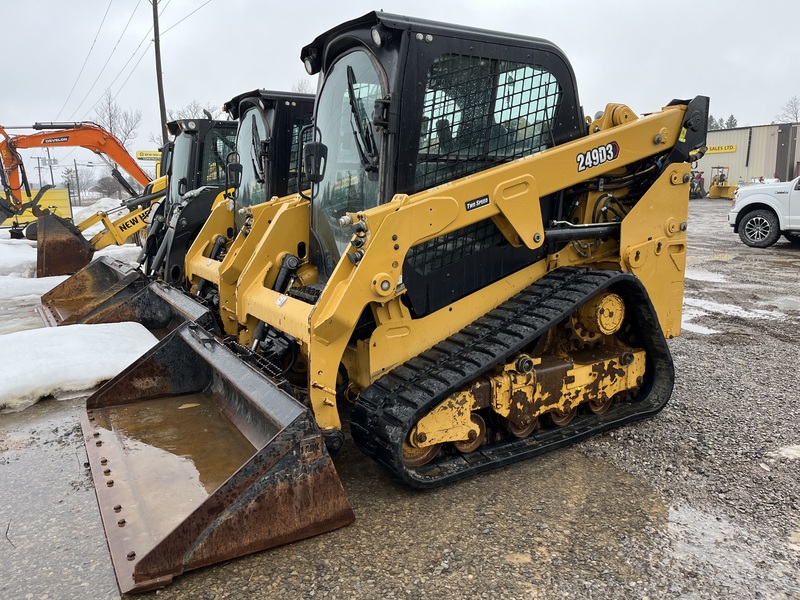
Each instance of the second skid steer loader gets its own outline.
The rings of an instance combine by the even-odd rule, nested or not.
[[[597,119],[584,119],[571,66],[559,48],[548,41],[376,12],[326,31],[301,51],[309,74],[321,73],[310,140],[303,145],[304,172],[312,184],[310,195],[274,199],[244,211],[240,230],[204,243],[188,275],[222,324],[223,338],[195,323],[184,324],[90,398],[82,424],[99,504],[122,592],[163,585],[182,571],[311,535],[344,524],[352,518],[329,456],[343,444],[341,404],[353,402],[349,426],[354,442],[392,474],[413,487],[430,488],[573,443],[613,427],[656,414],[670,398],[675,374],[666,339],[680,334],[691,162],[704,152],[709,100],[705,97],[672,101],[660,111],[638,118],[625,104],[609,104]],[[171,499],[159,505],[154,489]]]
[[[64,224],[60,229],[75,240],[81,240],[86,250],[85,266],[43,296],[39,312],[46,324],[53,326],[77,323],[109,322],[125,320],[142,320],[153,329],[165,328],[165,318],[172,322],[173,316],[168,304],[155,311],[162,302],[152,298],[137,298],[135,306],[119,306],[125,301],[141,293],[149,281],[140,271],[116,259],[104,257],[88,262],[103,236],[108,237],[117,229],[129,229],[128,220],[148,218],[148,231],[140,260],[151,268],[155,256],[162,256],[168,266],[182,243],[186,248],[209,213],[211,202],[224,188],[224,169],[228,153],[233,149],[237,124],[233,121],[202,119],[187,119],[168,123],[169,130],[175,136],[163,153],[161,169],[167,176],[156,181],[170,182],[164,191],[146,197],[146,211],[140,210],[116,221],[88,242],[74,226],[70,232]],[[180,212],[176,207],[190,205],[184,222],[175,223],[178,235],[169,237],[168,252],[159,253],[167,229],[164,224],[173,213]],[[148,307],[145,315],[138,305],[144,302]],[[117,243],[122,243],[127,236],[121,231]],[[177,295],[165,289],[163,293],[175,299]],[[197,318],[200,313],[190,312],[191,317]],[[156,196],[164,198],[156,202]]]
[[[49,324],[94,323],[135,320],[162,335],[181,322],[201,319],[206,326],[216,328],[207,308],[193,303],[181,295],[187,250],[197,236],[199,244],[219,245],[218,238],[232,237],[243,220],[239,209],[275,195],[281,196],[296,192],[302,183],[296,172],[300,129],[309,123],[313,106],[313,95],[265,90],[256,90],[238,95],[225,103],[224,108],[233,120],[212,122],[212,127],[199,120],[174,122],[169,126],[176,134],[171,165],[173,172],[182,173],[188,169],[188,180],[198,186],[193,188],[176,175],[164,202],[156,208],[148,234],[141,272],[113,259],[105,258],[96,261],[42,297],[41,313]],[[229,155],[241,156],[242,184],[236,183],[237,191],[231,195],[223,194],[229,187],[226,161]]]

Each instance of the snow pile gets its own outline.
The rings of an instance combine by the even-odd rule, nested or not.
[[[36,241],[0,239],[0,382],[0,412],[19,411],[50,394],[87,390],[114,376],[155,344],[157,339],[139,323],[121,323],[97,325],[78,325],[46,329],[34,309],[40,304],[41,296],[65,280],[66,276],[35,278],[37,257]],[[122,246],[112,246],[99,252],[95,256],[109,255],[124,261],[135,262],[140,250],[136,245],[126,244]],[[85,208],[93,213],[102,208],[101,203]],[[113,200],[115,207],[120,201]]]
[[[0,379],[4,383],[0,392],[0,413],[19,411],[35,403],[41,398],[54,393],[87,390],[115,376],[157,343],[157,339],[141,324],[127,322],[95,325],[75,325],[52,328],[43,328],[6,334],[0,337]]]
[[[99,212],[104,212],[113,211],[108,217],[113,221],[130,212],[127,209],[117,210],[121,205],[122,201],[118,199],[102,198],[89,206],[81,207],[73,207],[73,222],[77,225]],[[98,222],[82,232],[85,238],[90,239],[95,235],[104,229],[102,222]]]
[[[27,240],[15,240],[14,239],[0,239],[0,275],[6,276],[27,277],[34,277],[36,272],[37,257],[36,250],[36,242]]]
[[[76,224],[78,224],[86,219],[99,212],[105,212],[120,207],[122,201],[118,199],[106,198],[101,198],[96,202],[87,206],[73,207],[73,219]]]
[[[134,267],[138,267],[138,258],[141,252],[141,248],[133,243],[126,243],[121,246],[109,246],[95,253],[92,260],[104,256],[108,256],[129,264]]]
[[[59,284],[66,280],[68,275],[39,278],[27,278],[8,276],[0,276],[0,306],[10,301],[18,302],[24,302],[30,299],[34,299],[38,302],[41,296],[49,291]]]

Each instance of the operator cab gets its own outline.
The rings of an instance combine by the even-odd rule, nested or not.
[[[233,149],[235,144],[236,123],[228,121],[218,121],[203,119],[183,119],[168,123],[169,133],[174,137],[170,168],[170,175],[176,179],[170,183],[167,203],[170,209],[179,205],[187,191],[210,187],[221,189],[224,185],[224,168],[227,156]]]
[[[314,139],[303,147],[305,170],[312,182],[311,255],[322,283],[329,278],[354,234],[354,226],[342,217],[391,201],[395,194],[413,194],[586,135],[586,126],[579,103],[573,70],[561,50],[548,41],[388,14],[373,12],[328,31],[302,49],[301,57],[309,74],[322,73],[314,115]],[[404,267],[404,280],[418,278],[419,296],[411,301],[416,314],[426,313],[533,261],[530,250],[511,248],[491,220],[412,249]],[[433,301],[426,291],[438,276],[449,276],[454,268],[482,271],[469,277],[453,276],[459,288]],[[461,246],[458,256],[443,256],[455,241]],[[543,203],[544,218],[550,218],[553,203]],[[479,257],[491,267],[483,269],[475,258]]]
[[[153,208],[148,219],[146,246],[142,254],[146,273],[152,275],[161,274],[170,284],[179,285],[183,279],[184,268],[183,255],[210,211],[211,203],[224,188],[226,158],[235,147],[236,123],[231,121],[220,121],[208,119],[181,119],[167,123],[168,132],[173,138],[162,151],[162,173],[169,174],[169,183],[166,197]]]
[[[309,183],[297,170],[301,130],[310,123],[314,99],[313,95],[260,90],[255,90],[237,96],[225,103],[224,110],[240,123],[235,147],[241,167],[241,180],[234,196],[235,206],[235,228],[237,232],[244,226],[247,217],[240,209],[250,207],[264,202],[275,196],[281,197],[308,189]],[[286,153],[283,148],[290,148]]]

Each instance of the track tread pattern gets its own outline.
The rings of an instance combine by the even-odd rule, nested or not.
[[[474,322],[376,381],[361,394],[354,407],[351,419],[351,430],[354,441],[366,453],[412,487],[425,488],[434,487],[572,443],[599,432],[657,413],[669,399],[674,379],[672,361],[652,306],[642,285],[633,275],[612,271],[567,268],[552,272]],[[485,445],[471,454],[443,455],[423,467],[409,468],[402,459],[403,442],[416,421],[454,391],[461,389],[492,368],[507,361],[573,312],[588,299],[612,285],[626,291],[629,313],[636,324],[647,350],[649,381],[637,401],[613,408],[603,415],[584,417],[565,427],[534,435],[522,440],[503,440]]]

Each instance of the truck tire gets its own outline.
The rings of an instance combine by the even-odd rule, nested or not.
[[[738,228],[740,238],[743,243],[751,247],[762,248],[766,248],[771,246],[776,243],[781,234],[777,217],[771,210],[765,209],[759,209],[748,213],[744,217],[741,221]]]

